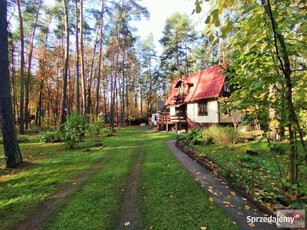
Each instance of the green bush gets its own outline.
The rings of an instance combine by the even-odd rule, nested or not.
[[[102,128],[104,128],[105,124],[105,121],[103,119],[99,118],[97,119],[89,125],[88,130],[89,134],[92,135],[99,135]]]
[[[46,143],[50,143],[63,142],[65,139],[65,135],[63,131],[61,130],[56,130],[54,131],[47,131],[40,134],[40,141]]]
[[[202,134],[202,136],[204,144],[208,145],[210,144],[214,144],[214,140],[208,133],[208,129],[203,129]]]
[[[207,141],[211,139],[217,144],[222,145],[226,147],[232,144],[238,143],[239,141],[239,137],[238,133],[235,129],[231,127],[226,127],[212,126],[205,131],[203,131],[203,138],[206,142]]]
[[[202,130],[194,129],[192,131],[184,136],[184,141],[189,145],[198,145],[203,143],[202,132]]]
[[[65,140],[66,145],[70,148],[73,148],[77,143],[81,142],[83,137],[85,136],[85,132],[87,128],[86,119],[81,117],[81,115],[74,113],[73,113],[68,116],[67,115],[67,120],[64,126]]]

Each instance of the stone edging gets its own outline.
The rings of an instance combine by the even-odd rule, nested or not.
[[[258,208],[265,213],[269,214],[273,216],[277,215],[270,209],[265,206],[259,202],[254,200],[252,196],[251,196],[246,192],[242,190],[235,185],[229,181],[222,175],[215,170],[214,168],[218,167],[214,164],[214,163],[203,156],[197,156],[197,150],[194,149],[186,146],[186,142],[185,144],[182,140],[177,139],[176,144],[176,146],[180,149],[186,154],[193,159],[203,166],[224,182],[226,183],[234,190],[243,197],[244,197],[248,200]]]

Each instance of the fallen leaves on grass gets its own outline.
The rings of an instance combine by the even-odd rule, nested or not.
[[[214,200],[212,196],[211,198],[210,196],[209,201],[213,202],[213,200]]]
[[[126,222],[125,221],[124,226],[129,226],[130,224],[129,220],[128,222]]]
[[[208,228],[206,227],[201,227],[201,230],[206,230]]]

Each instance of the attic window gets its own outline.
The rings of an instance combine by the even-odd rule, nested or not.
[[[200,102],[202,103],[198,103],[198,115],[201,116],[208,116],[207,103],[208,102]]]

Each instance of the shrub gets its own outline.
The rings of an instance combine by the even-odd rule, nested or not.
[[[208,129],[203,129],[202,134],[202,136],[204,144],[208,145],[210,144],[214,144],[214,140],[208,133]]]
[[[230,127],[226,127],[210,126],[212,127],[208,128],[206,132],[203,132],[204,140],[210,140],[210,137],[214,142],[214,143],[222,145],[227,147],[229,145],[237,143],[239,141],[239,137],[237,132],[234,128]]]
[[[50,143],[63,142],[65,139],[65,135],[63,131],[62,130],[58,130],[56,131],[47,131],[40,134],[40,141],[46,143]]]
[[[75,113],[71,113],[67,118],[67,122],[65,124],[64,128],[65,138],[65,142],[69,148],[73,148],[76,144],[82,141],[82,139],[85,135],[86,127],[87,129],[86,120],[80,115]]]
[[[89,134],[92,135],[99,135],[102,128],[104,128],[105,124],[105,121],[103,119],[99,118],[97,119],[92,123],[89,125],[88,130]]]
[[[202,130],[194,129],[189,133],[184,136],[184,138],[185,142],[189,145],[196,145],[201,144],[203,143]]]

